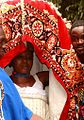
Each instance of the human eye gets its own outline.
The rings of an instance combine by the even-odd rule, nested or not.
[[[32,59],[32,58],[28,56],[27,55],[27,58],[30,62]]]
[[[84,41],[84,33],[81,37],[81,39],[83,39]]]
[[[33,59],[32,55],[27,54],[29,55],[27,55],[27,60],[30,61]]]
[[[77,37],[79,36],[74,35],[70,38],[72,38],[73,42],[77,42],[79,38]]]
[[[22,57],[22,55],[18,55],[17,58],[17,59],[21,59]]]
[[[0,43],[4,42],[5,40],[5,38],[1,38],[0,36]]]

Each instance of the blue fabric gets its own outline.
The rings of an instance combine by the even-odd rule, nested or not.
[[[32,113],[29,109],[25,107],[19,95],[19,94],[16,89],[11,79],[10,78],[2,68],[0,68],[0,79],[2,82],[4,87],[4,91],[5,93],[4,98],[2,104],[3,113],[5,120],[30,120],[32,115]]]

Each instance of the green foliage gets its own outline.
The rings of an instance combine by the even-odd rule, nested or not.
[[[63,17],[63,18],[67,18],[67,19],[72,21],[72,22],[78,19],[84,19],[84,0],[47,0],[53,2],[58,8],[61,13]]]
[[[56,7],[60,8],[60,3],[63,1],[61,0],[46,0],[53,3]]]
[[[74,2],[74,3],[70,5],[65,8],[66,16],[68,19],[74,21],[78,19],[84,19],[84,0],[79,0],[78,2]]]

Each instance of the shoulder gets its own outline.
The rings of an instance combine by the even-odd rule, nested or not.
[[[42,82],[44,86],[47,86],[49,83],[49,72],[47,71],[41,71],[43,72],[38,72],[37,75],[38,76],[40,81]]]

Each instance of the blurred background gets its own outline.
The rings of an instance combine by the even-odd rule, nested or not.
[[[83,19],[84,21],[84,0],[48,0],[46,1],[53,2],[56,7],[58,7],[59,12],[61,13],[63,18],[67,18],[67,20],[71,20],[69,21],[73,22],[78,19]]]

